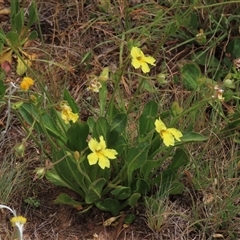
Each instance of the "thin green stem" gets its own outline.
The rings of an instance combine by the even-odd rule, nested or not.
[[[134,94],[133,98],[130,103],[128,107],[127,113],[130,113],[135,102],[137,95],[138,97],[139,92],[142,87],[143,83],[144,83],[145,79],[142,77],[140,82]]]

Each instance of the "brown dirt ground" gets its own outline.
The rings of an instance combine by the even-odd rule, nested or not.
[[[88,97],[85,85],[89,74],[99,74],[103,67],[110,66],[113,71],[116,67],[118,60],[119,39],[114,34],[118,19],[113,20],[113,25],[103,20],[100,12],[93,1],[37,0],[41,30],[45,41],[43,45],[40,40],[35,41],[28,46],[28,50],[37,53],[39,57],[64,65],[64,69],[51,65],[36,62],[33,67],[35,71],[39,71],[41,77],[58,102],[61,97],[62,85],[65,81],[74,98],[79,102]],[[29,182],[28,192],[20,191],[10,202],[14,208],[28,219],[25,232],[25,239],[32,240],[52,239],[57,240],[116,240],[127,239],[131,240],[160,239],[166,240],[181,239],[208,239],[192,227],[186,228],[191,225],[186,218],[180,216],[179,212],[188,216],[191,208],[191,195],[187,191],[184,196],[173,197],[169,203],[169,208],[173,213],[173,217],[169,218],[167,224],[162,226],[161,234],[156,234],[147,226],[143,209],[140,205],[135,209],[136,219],[128,228],[123,229],[121,219],[115,226],[105,227],[101,224],[110,217],[109,213],[102,212],[94,208],[83,214],[79,214],[77,210],[66,206],[53,205],[53,202],[61,192],[66,192],[74,198],[78,199],[75,193],[68,190],[56,187],[43,180],[32,181],[34,177],[34,169],[42,164],[37,151],[29,141],[25,157],[29,175],[25,177]],[[0,151],[0,160],[7,151],[12,152],[12,146],[23,138],[24,134],[18,121],[13,118],[11,127],[6,136],[9,141]],[[169,51],[167,58],[169,71],[174,75],[176,71],[176,61],[189,53],[189,49],[180,49],[178,53]],[[23,198],[34,197],[40,201],[40,206],[36,209],[23,203]],[[124,79],[122,85],[126,92],[126,97],[129,98],[136,87],[134,83],[126,83]],[[114,8],[117,16],[121,16],[124,21],[123,6],[123,1],[117,1]],[[0,24],[3,29],[9,29],[9,15],[0,16]],[[141,24],[142,9],[137,9],[131,17],[137,24]],[[85,65],[80,63],[82,59],[89,50],[92,50],[92,60]],[[4,211],[0,216],[7,229],[11,229],[8,222],[10,216]],[[82,119],[86,119],[89,114],[88,109],[83,107],[81,114]],[[1,229],[0,239],[9,239],[7,232]],[[8,0],[0,1],[0,8],[9,7]],[[3,124],[5,120],[5,109],[1,109],[0,116]],[[173,96],[177,93],[170,86],[168,90]],[[174,46],[177,42],[170,42],[166,48]],[[91,23],[91,15],[99,19]],[[108,40],[112,41],[103,45],[98,44]],[[16,77],[9,74],[8,78],[15,79]],[[29,1],[24,1],[26,7]],[[185,184],[189,186],[187,178]],[[20,159],[20,163],[24,160]]]

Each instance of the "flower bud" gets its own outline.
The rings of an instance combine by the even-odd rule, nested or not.
[[[165,85],[169,82],[166,80],[166,74],[162,73],[161,73],[157,75],[157,81],[160,83],[158,84]]]
[[[80,159],[80,153],[77,151],[75,151],[73,155],[74,155],[74,159],[77,161],[81,160]]]
[[[202,45],[206,44],[207,39],[205,34],[203,30],[204,29],[200,29],[198,34],[197,34],[195,38],[196,42],[200,45]]]
[[[224,87],[232,89],[235,89],[235,85],[234,80],[228,79],[224,79],[223,83]]]
[[[109,67],[105,67],[102,71],[98,79],[100,81],[107,81],[109,78]]]
[[[14,148],[16,156],[19,157],[24,157],[25,149],[25,143],[21,142],[23,143],[20,143],[16,144]]]
[[[34,180],[38,179],[42,179],[44,176],[46,172],[45,168],[43,167],[41,168],[36,168],[34,172],[35,172]]]
[[[30,95],[30,100],[34,103],[38,102],[37,101],[37,97],[33,95]]]

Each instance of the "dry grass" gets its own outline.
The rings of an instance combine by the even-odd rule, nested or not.
[[[135,37],[135,33],[127,35],[125,40],[122,35],[123,30],[127,32],[136,26],[136,32],[140,31],[137,26],[147,25],[152,20],[152,8],[144,8],[144,4],[134,8],[128,13],[123,1],[116,1],[113,5],[112,15],[103,14],[92,1],[74,1],[70,3],[55,0],[45,1],[37,1],[41,31],[44,44],[39,40],[32,43],[25,50],[37,53],[39,60],[34,61],[33,68],[40,81],[44,83],[53,97],[53,102],[58,102],[61,98],[63,85],[67,87],[76,101],[81,107],[81,116],[83,120],[94,113],[97,104],[94,98],[87,92],[86,87],[89,75],[100,73],[103,67],[110,66],[112,72],[115,72],[122,58],[127,58],[127,52],[119,57],[119,45],[126,45],[128,40]],[[159,216],[139,215],[135,223],[128,229],[122,232],[118,239],[161,239],[166,240],[215,239],[214,234],[222,235],[221,239],[239,239],[240,235],[239,223],[239,206],[240,194],[238,185],[239,181],[239,171],[236,167],[239,160],[237,144],[221,135],[217,136],[212,134],[208,142],[201,145],[193,145],[187,149],[192,160],[184,176],[185,191],[183,195],[171,197],[164,202],[165,206],[162,213],[164,220],[159,228],[153,227]],[[32,183],[34,175],[33,169],[45,161],[39,158],[38,150],[29,142],[24,159],[16,159],[12,148],[25,137],[24,131],[18,126],[18,122],[12,120],[10,129],[1,144],[0,157],[0,202],[9,204],[27,216],[28,220],[26,227],[25,239],[51,239],[58,240],[76,239],[110,240],[119,233],[116,227],[104,228],[101,223],[108,218],[107,214],[98,212],[94,209],[89,215],[78,215],[75,210],[51,204],[60,190],[43,180]],[[188,47],[174,47],[183,40],[172,40],[166,43],[163,49],[159,47],[165,38],[156,34],[151,40],[154,44],[150,43],[149,36],[145,36],[139,39],[150,54],[154,53],[154,47],[159,49],[157,66],[153,75],[166,70],[169,74],[168,81],[179,74],[177,64],[179,60],[187,58],[193,50]],[[157,85],[157,91],[152,94],[142,92],[137,99],[140,102],[132,119],[137,119],[140,107],[150,98],[154,98],[159,104],[162,111],[169,109],[173,101],[177,100],[187,107],[191,105],[193,97],[190,92],[183,90],[181,85],[170,82],[165,86]],[[137,79],[131,79],[126,73],[121,81],[122,94],[115,102],[122,101],[123,95],[126,106],[130,102],[137,87]],[[217,124],[222,124],[220,119],[211,120],[206,114],[197,114],[196,119],[195,130],[204,133],[214,132]],[[4,212],[0,217],[2,224],[0,230],[0,239],[10,239],[10,233],[9,216]],[[36,209],[22,203],[24,198],[33,196],[40,200],[41,206]],[[236,206],[237,215],[231,216],[231,206]],[[193,116],[189,116],[182,124],[187,126],[187,122],[192,120]],[[5,107],[1,107],[1,116],[4,116]],[[4,18],[6,22],[0,23],[5,27],[9,19]],[[218,116],[213,111],[211,117]],[[156,4],[156,8],[165,9]],[[5,123],[5,117],[0,119]],[[154,221],[152,226],[148,221]],[[132,24],[130,27],[123,24]],[[170,11],[167,17],[171,16]],[[34,27],[39,31],[38,26]]]

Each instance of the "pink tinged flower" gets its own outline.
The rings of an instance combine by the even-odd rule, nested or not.
[[[131,51],[132,63],[133,67],[136,69],[141,68],[144,73],[146,73],[150,72],[150,68],[149,68],[148,64],[155,66],[155,61],[156,61],[153,57],[149,56],[145,56],[143,52],[142,52],[140,48],[136,47],[132,47]]]
[[[87,157],[90,165],[98,164],[102,169],[109,168],[110,168],[110,163],[109,159],[116,159],[117,151],[113,149],[107,149],[106,147],[106,143],[103,137],[104,136],[100,136],[100,140],[99,143],[96,139],[92,138],[89,142],[88,145],[92,153],[90,153]]]
[[[163,122],[162,122],[159,117],[155,122],[155,129],[160,135],[163,140],[163,142],[167,147],[170,146],[174,146],[175,142],[175,138],[178,141],[182,141],[179,139],[183,136],[181,132],[178,130],[174,128],[167,128]]]

